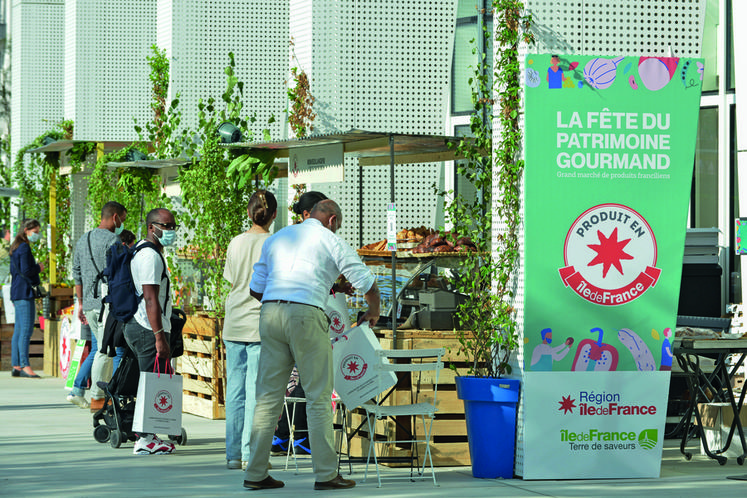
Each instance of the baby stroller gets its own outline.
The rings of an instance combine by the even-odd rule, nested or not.
[[[132,426],[135,409],[135,400],[138,388],[139,378],[139,368],[137,358],[128,347],[117,369],[109,383],[99,382],[99,386],[105,391],[104,406],[93,415],[94,439],[101,443],[109,442],[113,448],[118,448],[124,442],[137,440],[137,436],[132,430]],[[181,445],[187,445],[187,433],[182,427],[181,434],[167,436],[175,443]]]

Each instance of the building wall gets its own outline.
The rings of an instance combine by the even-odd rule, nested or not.
[[[40,3],[36,1],[14,0],[11,5],[12,13],[11,40],[11,96],[11,153],[13,162],[18,151],[42,133],[50,129],[63,118],[63,92],[64,0],[50,0]]]
[[[443,134],[445,121],[457,4],[456,0],[382,0],[374,2],[342,0],[291,0],[291,36],[296,42],[296,55],[299,65],[310,77],[312,93],[316,100],[313,108],[316,115],[314,134],[322,134],[353,129],[384,132]],[[354,246],[358,244],[360,219],[364,244],[386,238],[386,206],[390,199],[390,175],[388,166],[359,168],[353,158],[345,162],[345,181],[340,184],[317,184],[312,187],[339,201],[346,221],[339,233]],[[440,181],[442,163],[397,165],[394,197],[397,207],[397,224],[399,228],[434,225],[437,201],[431,185]],[[363,199],[363,208],[359,210],[359,198]],[[362,174],[363,190],[358,189]]]
[[[670,55],[678,57],[700,57],[706,0],[650,0],[618,2],[601,2],[594,0],[568,0],[564,1],[528,0],[524,3],[533,17],[533,29],[537,43],[532,47],[523,46],[519,54],[523,70],[523,60],[527,52],[610,56],[615,55],[666,56]],[[515,474],[523,476],[524,433],[523,416],[523,404],[519,404]],[[516,305],[519,323],[523,323],[524,279],[523,269],[518,276]],[[520,349],[514,371],[523,376],[523,348]],[[501,225],[497,223],[494,231],[500,231]],[[523,333],[518,342],[523,345]]]
[[[68,0],[65,6],[65,118],[75,120],[74,139],[90,141],[123,141],[136,140],[133,117],[141,124],[152,118],[150,71],[146,57],[151,54],[151,47],[156,41],[156,0],[100,0],[95,2]]]
[[[171,61],[171,99],[181,93],[179,108],[182,112],[182,124],[192,129],[197,128],[197,102],[201,98],[205,101],[212,96],[222,105],[221,97],[226,88],[226,76],[223,71],[229,63],[229,51],[235,55],[235,74],[244,84],[245,116],[256,116],[256,121],[250,125],[255,141],[262,138],[262,130],[269,129],[273,139],[283,138],[283,112],[286,107],[286,87],[289,47],[289,8],[287,0],[212,0],[208,2],[191,0],[158,0],[158,46],[165,49]],[[270,116],[276,117],[276,123],[268,125]]]

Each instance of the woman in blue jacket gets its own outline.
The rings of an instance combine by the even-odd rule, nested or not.
[[[40,283],[40,273],[43,269],[43,265],[37,264],[31,251],[30,244],[40,241],[40,223],[34,219],[27,219],[22,222],[19,231],[10,247],[10,267],[12,279],[11,286],[11,297],[15,310],[15,319],[14,332],[12,338],[12,376],[19,377],[40,378],[31,368],[29,360],[29,346],[36,316],[34,291],[32,286]]]

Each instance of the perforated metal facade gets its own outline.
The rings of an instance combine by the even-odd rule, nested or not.
[[[65,118],[75,120],[74,139],[79,140],[106,140],[117,141],[138,139],[134,128],[133,117],[141,123],[152,119],[150,71],[146,57],[151,54],[151,47],[156,41],[156,0],[100,0],[95,2],[79,0],[67,0],[65,8],[66,33],[65,68]]]
[[[11,152],[13,159],[19,150],[56,123],[61,121],[63,116],[63,78],[64,0],[49,0],[42,3],[35,1],[16,0],[12,2],[11,18],[12,22],[11,33],[12,44],[11,57],[12,70],[11,77]]]
[[[286,107],[286,81],[288,76],[289,42],[289,7],[287,1],[269,0],[158,0],[158,46],[166,50],[171,62],[171,83],[169,91],[173,100],[177,92],[181,93],[180,108],[183,114],[182,124],[194,129],[197,125],[197,101],[213,97],[222,105],[221,95],[226,91],[226,76],[223,71],[229,63],[229,51],[234,53],[236,65],[235,74],[244,84],[244,116],[256,115],[256,121],[251,127],[256,141],[261,139],[263,129],[269,129],[274,139],[282,138],[283,111]],[[275,116],[277,122],[268,126],[268,118]]]
[[[537,42],[530,52],[549,52],[561,54],[667,56],[670,50],[674,57],[700,57],[706,0],[623,0],[612,2],[599,0],[579,1],[526,0],[526,7],[532,14],[534,23],[533,30]],[[520,401],[517,431],[516,474],[523,475],[524,437],[523,405]],[[524,278],[523,265],[518,277],[516,306],[519,312],[519,324],[523,323]],[[519,353],[515,372],[523,373],[523,348]],[[524,56],[530,51],[530,47],[522,46],[519,58],[523,66]],[[523,345],[523,333],[518,342]],[[521,256],[523,261],[524,252],[522,247]],[[497,225],[493,231],[501,230]]]
[[[299,64],[310,76],[317,117],[314,132],[321,134],[354,128],[376,131],[442,134],[444,129],[457,0],[382,0],[374,2],[341,0],[291,0],[291,35],[296,42],[296,55]],[[362,222],[364,244],[386,238],[386,207],[390,197],[389,167],[363,167],[363,206],[359,207],[359,173],[356,161],[347,160],[344,184],[317,184],[312,187],[339,201],[346,219],[340,234],[352,244],[358,245],[358,219]],[[397,165],[395,197],[397,208],[397,224],[400,228],[434,224],[437,200],[431,185],[439,181],[442,168],[440,164]]]

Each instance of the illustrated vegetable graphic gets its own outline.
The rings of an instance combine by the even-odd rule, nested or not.
[[[586,339],[580,341],[574,359],[571,371],[585,371],[592,369],[595,371],[612,371],[616,370],[619,357],[618,352],[614,346],[602,342],[603,332],[602,328],[594,328],[589,331],[592,333],[599,332],[598,340]]]

